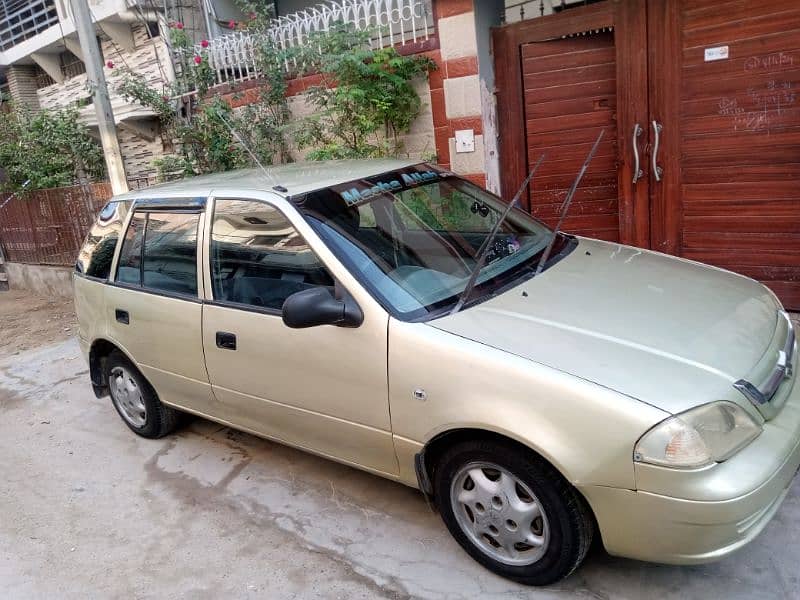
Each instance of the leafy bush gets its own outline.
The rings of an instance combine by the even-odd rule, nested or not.
[[[0,164],[4,168],[6,176],[5,189],[19,190],[25,181],[31,180],[25,189],[37,189],[66,186],[89,180],[93,181],[101,179],[106,174],[102,149],[89,134],[88,128],[78,120],[78,106],[72,106],[57,110],[45,110],[34,112],[25,107],[15,106],[9,111],[0,113]]]
[[[305,46],[297,52],[302,74],[315,73],[322,75],[321,84],[310,88],[308,98],[316,113],[305,119],[296,130],[295,138],[301,148],[314,147],[307,157],[313,160],[348,158],[367,158],[397,155],[403,150],[399,135],[407,132],[421,110],[421,101],[412,83],[416,79],[437,67],[428,57],[402,56],[392,47],[375,50],[369,46],[370,32],[365,30],[360,31],[339,23],[327,31],[312,35]]]

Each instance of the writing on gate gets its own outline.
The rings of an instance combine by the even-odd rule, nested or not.
[[[401,173],[399,179],[393,179],[385,181],[378,181],[371,187],[360,189],[353,187],[340,193],[342,197],[348,205],[353,205],[373,198],[387,192],[397,192],[440,179],[440,173],[433,171],[426,171],[422,172]]]

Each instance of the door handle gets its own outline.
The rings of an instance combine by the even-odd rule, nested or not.
[[[130,323],[130,319],[128,311],[123,310],[119,309],[115,309],[115,315],[116,321],[122,324],[128,325]]]
[[[660,134],[663,128],[663,126],[653,119],[652,124],[654,132],[654,144],[652,154],[652,166],[654,177],[657,182],[661,181],[661,176],[663,172],[662,168],[657,165],[660,138]]]
[[[637,139],[641,136],[643,129],[639,123],[636,123],[633,130],[632,143],[634,158],[634,173],[632,183],[636,184],[639,179],[643,174],[643,171],[640,167],[640,159]]]
[[[226,332],[221,332],[217,331],[216,334],[216,346],[221,349],[236,350],[237,346],[237,342],[236,335],[232,333]]]

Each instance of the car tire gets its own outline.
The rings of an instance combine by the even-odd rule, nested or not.
[[[438,508],[447,527],[458,543],[477,561],[496,574],[526,585],[542,586],[554,583],[566,577],[580,565],[591,545],[594,529],[594,520],[584,499],[551,465],[539,456],[513,443],[485,440],[460,442],[443,452],[434,471],[434,492]]]
[[[155,391],[146,379],[127,357],[118,351],[113,351],[107,359],[105,372],[112,403],[125,424],[135,433],[146,438],[160,438],[172,432],[177,427],[181,413],[175,409],[162,404]]]

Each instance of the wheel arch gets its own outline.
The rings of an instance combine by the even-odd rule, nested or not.
[[[560,466],[551,458],[524,441],[505,433],[478,427],[458,427],[441,431],[432,437],[415,456],[415,469],[419,488],[425,496],[431,506],[437,506],[432,483],[438,460],[446,450],[454,445],[464,441],[489,440],[516,446],[520,451],[534,454],[547,463],[579,494],[594,517],[590,504],[577,487]]]
[[[136,363],[131,357],[129,353],[119,344],[106,338],[97,338],[91,344],[89,352],[89,357],[90,377],[96,397],[101,398],[109,395],[108,383],[105,372],[106,361],[112,352],[118,351],[124,355],[132,364],[136,365]]]

